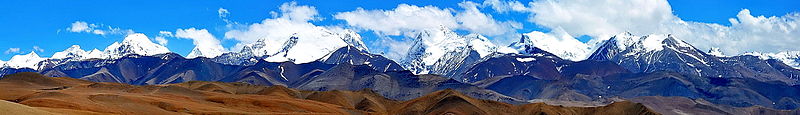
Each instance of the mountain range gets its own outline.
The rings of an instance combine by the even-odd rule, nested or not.
[[[564,105],[605,105],[621,100],[634,100],[646,97],[683,97],[692,100],[703,100],[727,109],[721,113],[736,114],[732,108],[757,106],[775,109],[798,109],[800,105],[800,72],[797,68],[798,55],[792,55],[792,52],[773,54],[750,53],[745,55],[727,56],[711,51],[705,52],[669,34],[656,34],[641,36],[625,33],[615,35],[598,46],[594,52],[588,52],[588,46],[567,49],[551,44],[572,41],[540,39],[545,37],[540,33],[523,34],[520,39],[509,46],[497,46],[479,34],[460,35],[443,26],[419,32],[413,39],[413,44],[402,59],[394,60],[369,52],[358,34],[350,30],[338,33],[322,28],[315,30],[313,36],[292,36],[283,41],[272,41],[264,39],[246,45],[238,52],[216,53],[197,48],[189,59],[171,52],[165,47],[154,43],[142,34],[130,34],[121,42],[112,44],[102,51],[95,49],[86,52],[75,45],[48,58],[39,57],[35,52],[15,56],[7,62],[1,62],[0,75],[22,72],[35,72],[51,77],[68,77],[96,82],[111,82],[141,85],[173,84],[194,81],[240,82],[257,85],[283,86],[302,90],[321,91],[369,89],[389,99],[410,100],[441,90],[452,89],[472,97],[515,104],[535,102],[560,103]],[[666,108],[653,108],[660,111]]]

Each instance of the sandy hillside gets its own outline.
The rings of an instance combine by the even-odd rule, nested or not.
[[[0,99],[7,100],[0,103],[0,110],[22,112],[17,114],[49,114],[53,113],[66,114],[157,114],[161,115],[180,114],[447,114],[451,113],[458,114],[658,114],[640,104],[628,102],[618,102],[607,106],[595,107],[573,107],[553,106],[540,103],[535,103],[523,105],[514,105],[493,101],[475,99],[452,90],[444,90],[432,93],[415,99],[404,101],[390,100],[370,90],[350,91],[302,91],[279,86],[261,86],[239,83],[206,82],[194,81],[176,84],[139,86],[115,83],[96,83],[78,79],[45,77],[35,73],[19,73],[6,76],[0,80]]]

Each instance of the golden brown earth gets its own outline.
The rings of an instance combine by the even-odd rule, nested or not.
[[[6,76],[0,80],[0,99],[7,101],[0,101],[0,111],[9,112],[4,114],[141,114],[159,115],[182,114],[391,114],[414,115],[427,114],[432,115],[453,114],[458,115],[515,114],[588,114],[611,115],[640,114],[658,114],[640,104],[625,101],[599,107],[568,107],[547,105],[543,103],[536,103],[521,105],[513,105],[494,101],[474,99],[453,90],[442,90],[414,99],[406,101],[398,101],[385,98],[370,90],[352,91],[301,91],[279,86],[262,86],[239,83],[205,82],[197,81],[176,84],[139,86],[115,83],[99,83],[64,77],[45,77],[36,73],[19,73]]]

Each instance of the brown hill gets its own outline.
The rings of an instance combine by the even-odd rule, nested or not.
[[[37,113],[18,113],[22,114],[48,114],[52,113],[67,114],[212,114],[450,114],[598,114],[658,114],[646,108],[642,104],[627,102],[618,102],[607,106],[597,107],[573,107],[553,106],[540,103],[536,103],[517,106],[500,102],[475,99],[453,90],[444,90],[436,92],[414,99],[406,101],[391,100],[367,89],[359,91],[304,91],[287,88],[283,86],[262,86],[239,83],[210,82],[194,81],[176,84],[139,86],[115,83],[97,83],[69,78],[45,77],[35,73],[19,73],[6,76],[0,80],[0,99],[11,101],[7,103],[0,103],[0,108],[14,111],[31,112]]]
[[[634,102],[641,103],[657,112],[667,115],[701,114],[722,115],[800,115],[800,109],[790,110],[777,110],[759,106],[743,107],[734,107],[726,105],[715,104],[701,99],[697,99],[693,100],[685,97],[666,97],[646,96],[627,99]]]

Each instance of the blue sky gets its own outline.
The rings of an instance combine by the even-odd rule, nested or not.
[[[253,23],[258,23],[265,19],[272,18],[271,11],[279,11],[279,5],[292,1],[278,0],[261,1],[249,0],[206,0],[189,2],[176,0],[107,1],[103,0],[51,1],[9,0],[0,4],[0,29],[0,60],[8,60],[14,55],[27,53],[33,51],[44,57],[49,57],[55,52],[61,51],[74,44],[81,45],[83,50],[90,50],[96,48],[102,50],[111,43],[123,40],[124,34],[110,34],[100,35],[83,32],[70,32],[66,29],[74,22],[79,21],[98,25],[102,28],[110,27],[125,30],[129,29],[139,33],[143,33],[152,38],[156,37],[160,31],[169,31],[173,32],[177,29],[195,28],[206,29],[222,42],[223,47],[229,48],[240,42],[234,39],[224,39],[225,32],[230,31],[223,19],[219,17],[218,9],[223,8],[231,12],[226,19],[246,25]],[[728,18],[735,18],[739,12],[745,9],[749,9],[751,15],[756,16],[762,15],[767,17],[776,16],[780,17],[793,12],[800,12],[800,1],[794,0],[706,0],[702,1],[692,0],[670,0],[669,4],[674,15],[685,21],[720,24],[726,26],[732,26]],[[349,0],[335,1],[323,0],[321,1],[296,1],[298,5],[306,5],[316,7],[322,20],[311,21],[314,25],[323,26],[341,26],[347,28],[351,28],[346,21],[334,18],[336,13],[352,11],[360,7],[366,10],[392,10],[400,4],[406,4],[418,6],[432,6],[444,9],[450,8],[456,11],[465,10],[457,5],[465,1],[452,0],[440,1],[385,1],[363,0]],[[489,7],[481,7],[479,11],[491,15],[497,21],[514,21],[520,23],[523,27],[512,30],[517,33],[525,33],[533,31],[549,31],[553,28],[529,20],[530,16],[536,13],[524,12],[499,12]],[[184,55],[188,54],[194,46],[191,39],[182,39],[171,37],[164,37],[169,41],[166,45],[171,51]],[[368,29],[363,29],[359,32],[367,44],[377,44],[376,40],[385,38]],[[573,33],[580,41],[587,42],[595,35],[577,32]],[[402,38],[402,36],[389,36],[395,39]],[[530,1],[518,1],[526,5]],[[459,33],[469,33],[469,31],[460,30]],[[483,3],[483,1],[473,1],[477,3]],[[14,52],[15,47],[20,50]],[[42,50],[34,49],[35,46]]]

